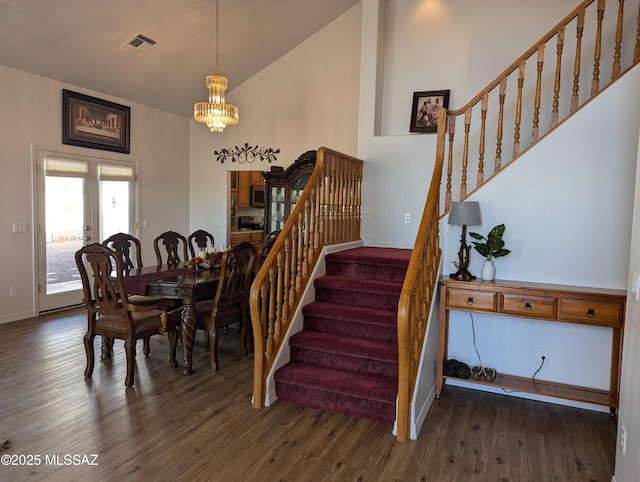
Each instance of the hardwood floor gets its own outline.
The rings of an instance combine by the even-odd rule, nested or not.
[[[236,333],[223,333],[220,343],[220,371],[215,374],[208,370],[208,356],[199,333],[194,349],[194,375],[186,377],[166,364],[167,340],[157,336],[151,339],[151,358],[145,359],[139,342],[135,385],[127,390],[124,385],[125,363],[122,342],[116,342],[113,361],[99,361],[99,342],[95,343],[97,362],[92,380],[83,378],[85,357],[82,339],[85,329],[85,314],[81,309],[0,326],[0,435],[9,438],[13,445],[0,455],[41,456],[39,466],[0,466],[0,480],[92,480],[287,481],[611,481],[615,454],[616,423],[610,415],[448,386],[434,403],[416,442],[397,443],[389,426],[277,402],[263,411],[251,406],[252,357],[240,357]],[[96,465],[65,465],[65,455],[89,456],[75,459],[88,464],[97,453]]]

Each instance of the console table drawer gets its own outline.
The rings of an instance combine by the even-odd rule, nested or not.
[[[583,300],[564,298],[560,300],[559,320],[568,321],[573,321],[601,326],[606,325],[614,327],[622,327],[624,316],[624,303]]]
[[[500,313],[511,314],[522,316],[529,316],[539,318],[548,318],[555,319],[557,315],[557,311],[558,301],[556,297],[538,296],[526,294],[506,293],[501,293],[501,300]]]
[[[497,312],[497,305],[498,293],[489,291],[476,291],[460,289],[447,289],[447,308],[456,309],[493,312]]]

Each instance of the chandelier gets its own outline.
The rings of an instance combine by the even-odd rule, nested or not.
[[[228,83],[227,78],[218,74],[218,40],[219,28],[218,23],[219,15],[218,0],[216,0],[216,74],[207,76],[206,83],[209,93],[208,102],[199,102],[194,105],[194,119],[199,122],[206,124],[211,132],[222,132],[227,125],[232,125],[237,124],[239,119],[238,108],[233,105],[225,103],[225,93]]]

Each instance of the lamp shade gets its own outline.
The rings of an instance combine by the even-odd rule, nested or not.
[[[475,201],[454,201],[451,205],[448,222],[448,224],[457,225],[478,225],[482,224],[479,202]]]

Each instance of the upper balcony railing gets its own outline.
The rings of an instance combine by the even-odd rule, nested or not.
[[[536,142],[640,61],[640,8],[638,0],[605,1],[601,0],[587,0],[582,3],[461,109],[449,111],[447,120],[446,181],[442,188],[444,196],[443,213],[448,212],[452,200],[463,200]],[[625,9],[630,13],[625,17]]]

